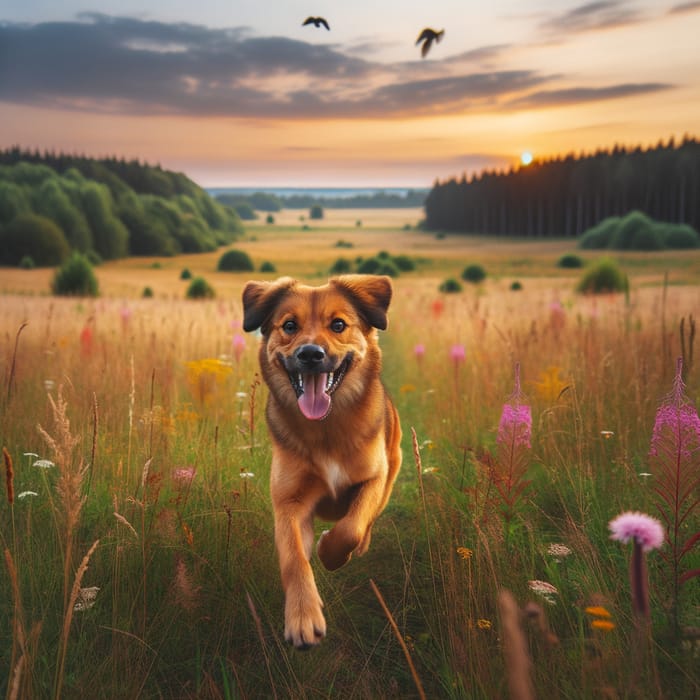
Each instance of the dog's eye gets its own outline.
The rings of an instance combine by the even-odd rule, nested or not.
[[[331,322],[330,327],[333,332],[338,333],[342,332],[346,327],[347,324],[341,318],[336,318]]]
[[[290,335],[296,332],[298,327],[295,321],[290,319],[290,320],[285,321],[282,327],[285,333],[290,334]]]

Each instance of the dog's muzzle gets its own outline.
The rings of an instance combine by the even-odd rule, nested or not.
[[[326,418],[332,408],[332,395],[340,385],[351,363],[352,352],[345,356],[339,363],[336,358],[330,356],[321,346],[314,344],[306,344],[299,347],[288,357],[279,356],[281,363],[287,372],[296,395],[299,407],[303,415],[310,420],[320,420]]]

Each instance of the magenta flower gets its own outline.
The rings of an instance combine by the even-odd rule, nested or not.
[[[456,365],[464,361],[466,356],[466,351],[464,346],[460,344],[456,344],[451,347],[450,354],[450,358]]]
[[[626,543],[633,540],[642,547],[644,552],[659,548],[663,545],[665,537],[665,531],[660,521],[643,513],[628,511],[618,516],[609,522],[609,528],[611,532],[611,539]]]
[[[497,443],[512,443],[514,447],[523,447],[530,448],[531,444],[530,440],[531,436],[532,424],[531,411],[530,406],[525,404],[515,405],[507,403],[503,407],[497,434]]]
[[[196,474],[196,471],[194,467],[189,467],[187,468],[178,468],[173,471],[172,474],[173,481],[177,487],[182,488],[189,487]]]
[[[424,343],[420,343],[415,345],[414,350],[414,354],[417,359],[420,360],[425,354],[426,349]]]
[[[245,339],[240,333],[235,333],[232,340],[232,351],[235,358],[238,362],[245,349]]]

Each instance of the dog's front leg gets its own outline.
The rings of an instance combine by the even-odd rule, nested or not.
[[[323,604],[317,589],[310,563],[314,537],[313,526],[313,503],[309,501],[307,492],[302,499],[291,497],[281,499],[275,497],[275,540],[278,553],[282,583],[285,594],[285,639],[300,649],[306,649],[320,642],[326,632],[326,623],[322,611]]]

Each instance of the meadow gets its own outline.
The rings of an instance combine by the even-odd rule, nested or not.
[[[695,316],[700,305],[700,251],[616,256],[631,281],[628,295],[582,296],[573,291],[581,271],[560,269],[555,261],[574,249],[571,240],[509,240],[472,236],[439,236],[416,229],[420,211],[327,211],[323,222],[300,221],[298,211],[250,224],[240,244],[257,264],[273,262],[277,273],[217,273],[218,252],[172,258],[128,258],[96,268],[102,295],[94,300],[49,297],[50,269],[0,271],[0,433],[6,489],[0,504],[0,688],[7,698],[697,698],[700,692],[700,557],[700,421],[697,416],[700,382],[694,356]],[[302,654],[282,640],[283,600],[274,548],[268,486],[270,450],[264,420],[265,389],[257,372],[257,337],[242,332],[240,294],[247,279],[290,275],[320,284],[337,256],[373,255],[382,249],[416,258],[417,270],[397,277],[387,332],[381,333],[385,382],[402,416],[404,462],[390,503],[376,524],[369,553],[330,574],[313,561],[330,631],[319,647]],[[640,556],[635,544],[612,540],[608,522],[625,511],[640,511],[660,520],[670,533],[667,543]],[[482,263],[489,277],[457,294],[439,294],[437,285],[469,263]],[[212,301],[185,301],[182,268],[205,276],[218,293]],[[146,284],[155,296],[140,298]],[[600,254],[581,251],[588,262]]]

